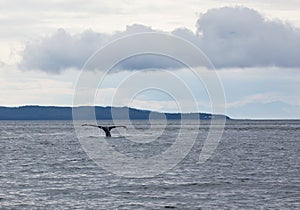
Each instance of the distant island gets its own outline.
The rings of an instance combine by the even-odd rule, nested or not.
[[[160,119],[164,117],[169,120],[177,120],[182,118],[187,119],[199,119],[203,120],[220,119],[230,119],[228,116],[224,115],[204,113],[162,113],[153,111],[145,110],[141,110],[133,108],[125,107],[111,107],[91,106],[69,107],[47,106],[22,106],[18,107],[0,107],[0,120],[73,120],[73,116],[72,114],[75,110],[76,114],[76,119],[85,120],[94,119],[88,115],[86,115],[87,111],[93,110],[97,120],[128,119],[128,115],[131,120],[148,120],[149,118],[154,119]]]

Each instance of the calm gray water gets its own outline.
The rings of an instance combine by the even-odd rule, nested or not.
[[[190,132],[199,132],[197,140],[189,154],[174,168],[165,173],[152,178],[127,178],[116,176],[96,165],[85,153],[76,137],[74,129],[71,121],[0,121],[0,150],[1,158],[0,181],[0,208],[9,209],[133,209],[158,209],[167,208],[190,209],[231,209],[235,208],[256,209],[266,208],[285,209],[300,209],[300,121],[227,121],[223,136],[216,150],[211,158],[203,164],[197,164],[202,145],[208,131],[209,124],[205,121],[198,130],[193,129],[193,123],[185,130],[187,139]],[[126,135],[135,136],[135,130],[129,127],[126,131],[112,133],[116,137],[109,139],[103,138],[103,133],[91,128],[86,129],[91,138],[99,138],[99,141],[109,141],[113,148],[129,156],[144,157],[157,155],[173,144],[176,132],[179,128],[179,122],[174,120],[158,140],[145,144],[134,143],[126,140]],[[135,128],[145,132],[145,135],[154,135],[155,133],[146,121],[135,121]]]

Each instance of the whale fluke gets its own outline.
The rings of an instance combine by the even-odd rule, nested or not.
[[[105,132],[106,136],[107,137],[111,137],[111,132],[110,134],[111,129],[119,127],[128,128],[125,126],[101,126],[88,124],[84,124],[81,126],[87,126],[96,127],[101,129]]]

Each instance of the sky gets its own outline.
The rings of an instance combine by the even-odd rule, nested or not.
[[[196,64],[198,60],[191,55],[187,55],[195,65],[189,68],[171,58],[157,55],[142,55],[122,60],[105,78],[94,97],[94,104],[84,104],[82,105],[125,106],[167,112],[196,112],[212,112],[212,97],[206,83],[191,73],[191,68],[204,72],[215,72],[223,88],[225,110],[223,114],[240,119],[300,119],[300,2],[295,0],[267,0],[263,1],[255,0],[196,0],[179,1],[175,0],[155,1],[120,0],[108,1],[58,0],[52,1],[22,0],[1,0],[0,5],[0,82],[0,106],[46,105],[73,106],[74,91],[78,84],[78,79],[84,70],[91,79],[101,76],[106,69],[84,69],[84,64],[100,49],[124,37],[142,33],[161,33],[181,38],[199,49],[212,64],[213,68],[205,68]],[[179,45],[173,45],[173,51],[180,53],[182,50]],[[145,84],[149,84],[151,88],[143,88]],[[123,47],[117,51],[127,52]],[[164,45],[158,40],[156,44]],[[130,46],[136,45],[133,40]]]

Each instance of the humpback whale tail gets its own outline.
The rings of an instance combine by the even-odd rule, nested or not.
[[[126,126],[101,126],[88,124],[84,124],[81,126],[89,126],[96,127],[103,130],[105,132],[106,136],[107,137],[111,137],[111,135],[110,131],[114,128],[121,127],[126,128]]]

